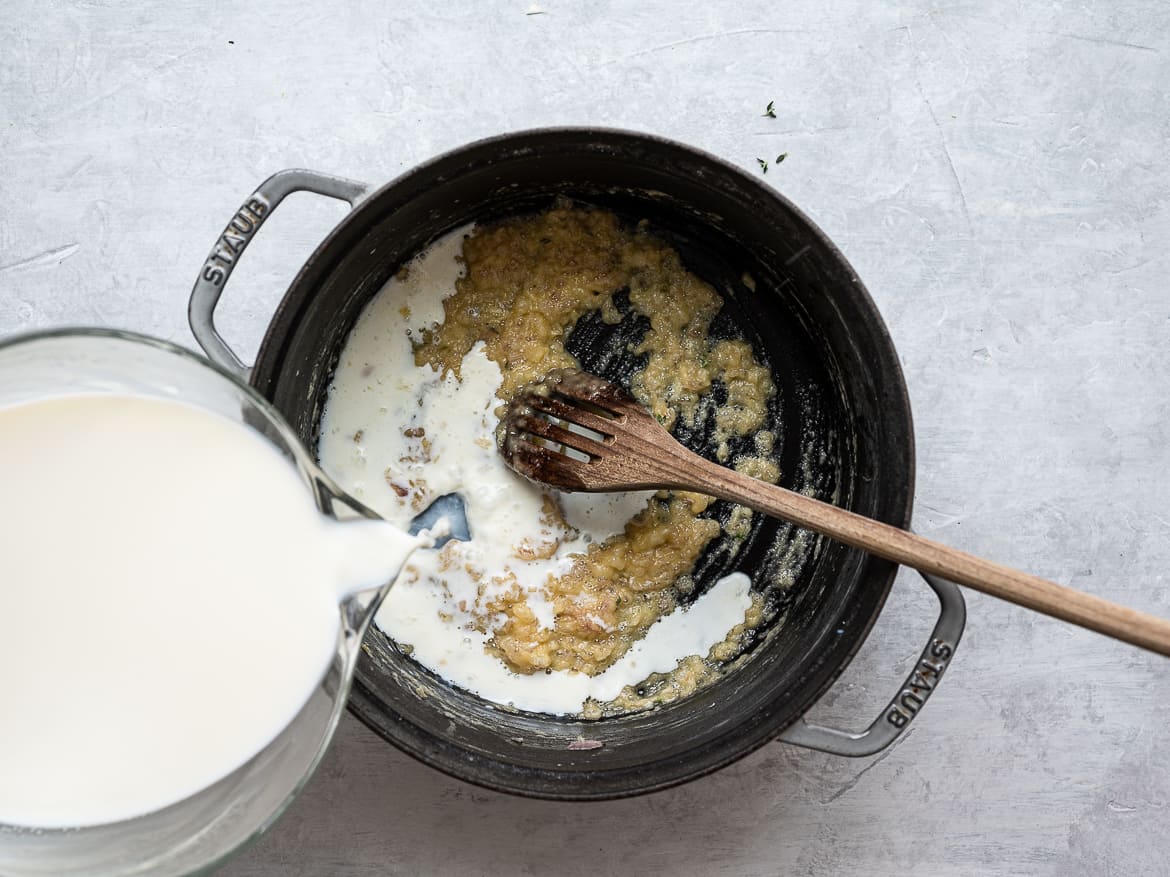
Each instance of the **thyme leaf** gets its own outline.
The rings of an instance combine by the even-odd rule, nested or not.
[[[774,108],[774,101],[769,101],[764,112],[763,116],[770,118],[776,118],[776,114]]]
[[[760,167],[762,171],[762,173],[766,174],[769,166],[767,162],[761,158],[757,158],[756,160]]]

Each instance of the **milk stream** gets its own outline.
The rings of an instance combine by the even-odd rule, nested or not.
[[[82,826],[123,820],[175,803],[226,776],[270,743],[306,704],[334,657],[340,630],[339,603],[347,594],[391,580],[419,541],[384,521],[336,522],[321,515],[292,463],[247,427],[180,402],[129,395],[78,395],[0,408],[0,534],[0,824],[48,828]]]
[[[626,521],[644,507],[653,493],[554,494],[572,530],[553,533],[541,518],[545,492],[507,468],[494,444],[501,370],[485,355],[482,343],[475,345],[460,364],[460,378],[415,365],[412,342],[444,319],[443,300],[452,294],[463,267],[456,258],[469,225],[444,236],[415,259],[404,276],[394,277],[365,308],[345,344],[327,396],[318,449],[320,464],[339,484],[390,521],[406,526],[414,515],[433,500],[449,492],[463,495],[472,541],[449,544],[453,562],[443,570],[436,552],[416,553],[376,616],[376,625],[399,644],[412,646],[411,657],[453,684],[492,701],[536,712],[559,714],[578,713],[588,697],[604,702],[653,673],[672,671],[683,657],[706,654],[743,620],[751,602],[748,576],[736,572],[713,585],[686,610],[677,610],[654,624],[645,637],[610,668],[594,678],[566,670],[520,676],[484,649],[490,635],[474,629],[472,609],[478,597],[489,596],[497,585],[469,572],[511,573],[526,594],[527,604],[544,628],[556,623],[544,586],[549,577],[568,572],[576,555],[622,530]],[[552,557],[526,561],[517,556],[517,547],[547,544],[553,536],[561,541]]]

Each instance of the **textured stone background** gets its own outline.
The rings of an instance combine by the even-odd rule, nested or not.
[[[763,178],[800,204],[843,249],[875,296],[901,353],[915,409],[919,457],[916,527],[934,537],[1137,607],[1168,616],[1170,340],[1170,297],[1163,287],[1170,227],[1170,6],[1151,0],[1027,3],[992,0],[940,3],[787,0],[783,3],[558,2],[468,3],[140,2],[136,4],[6,1],[0,21],[0,333],[68,323],[122,325],[193,345],[184,320],[187,293],[208,248],[241,199],[271,171],[299,165],[379,183],[439,152],[485,135],[547,124],[599,124],[643,130],[689,142],[756,172],[756,157],[790,156]],[[271,835],[226,869],[227,875],[518,874],[1166,874],[1170,668],[1167,661],[972,594],[968,633],[939,692],[900,745],[867,761],[848,761],[775,744],[712,777],[663,794],[599,805],[548,804],[499,796],[448,779],[387,747],[348,716],[319,774]],[[344,208],[298,194],[267,225],[229,286],[220,322],[239,350],[252,351],[284,286]],[[896,687],[929,628],[931,598],[905,575],[865,649],[815,716],[857,727],[867,722]],[[778,119],[760,115],[774,99]]]

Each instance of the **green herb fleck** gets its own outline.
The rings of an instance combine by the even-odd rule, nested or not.
[[[766,174],[769,166],[767,162],[760,158],[756,158],[757,162],[762,170],[762,173]]]
[[[782,163],[787,157],[789,153],[785,152],[779,155],[778,155],[774,162],[777,164]]]
[[[776,114],[774,108],[774,101],[769,101],[764,112],[763,116],[770,118],[776,118]]]

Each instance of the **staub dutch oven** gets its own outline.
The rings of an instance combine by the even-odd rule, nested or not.
[[[304,170],[277,172],[244,201],[204,263],[190,301],[190,326],[210,358],[240,374],[281,411],[309,447],[315,447],[322,408],[339,352],[360,311],[405,261],[443,234],[466,224],[541,210],[560,196],[612,210],[630,223],[642,221],[679,251],[687,267],[718,290],[726,302],[711,331],[747,338],[773,372],[777,389],[772,412],[783,484],[902,528],[910,523],[914,473],[912,422],[904,381],[891,340],[869,295],[841,253],[797,208],[762,182],[705,153],[655,137],[605,129],[552,129],[517,133],[478,142],[434,159],[380,188]],[[802,716],[831,685],[863,643],[894,581],[894,565],[757,515],[748,539],[716,542],[698,561],[696,591],[732,569],[746,570],[767,603],[767,621],[718,682],[682,700],[642,713],[590,721],[518,712],[489,703],[453,687],[414,662],[377,629],[370,630],[349,706],[364,723],[401,749],[454,776],[507,792],[559,799],[595,799],[634,794],[677,784],[717,769],[774,739],[844,755],[869,755],[891,744],[920,710],[947,667],[963,629],[965,610],[956,586],[928,578],[942,609],[931,636],[906,683],[868,728],[853,734],[804,722]],[[285,196],[300,190],[347,201],[354,207],[301,268],[271,320],[253,366],[245,366],[214,329],[214,310],[234,266],[257,230]],[[586,368],[606,375],[622,368],[614,354],[638,328],[637,320],[613,333],[584,317],[566,344]],[[705,437],[692,433],[681,438],[701,450]]]

